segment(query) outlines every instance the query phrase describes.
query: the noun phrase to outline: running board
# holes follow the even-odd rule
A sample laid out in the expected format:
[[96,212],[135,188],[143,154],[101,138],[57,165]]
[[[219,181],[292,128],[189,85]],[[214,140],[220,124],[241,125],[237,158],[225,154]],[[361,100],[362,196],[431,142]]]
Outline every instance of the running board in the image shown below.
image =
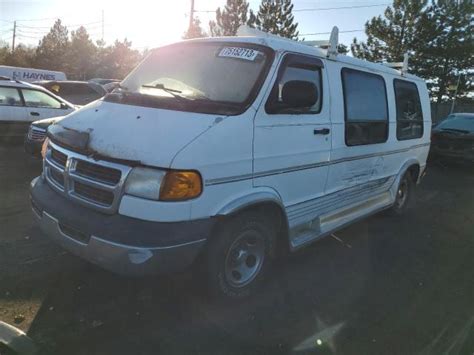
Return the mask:
[[295,227],[291,232],[290,246],[292,251],[296,250],[308,244],[333,232],[354,222],[386,208],[392,205],[393,201],[389,190],[381,194],[362,202],[357,203],[318,217],[303,225]]

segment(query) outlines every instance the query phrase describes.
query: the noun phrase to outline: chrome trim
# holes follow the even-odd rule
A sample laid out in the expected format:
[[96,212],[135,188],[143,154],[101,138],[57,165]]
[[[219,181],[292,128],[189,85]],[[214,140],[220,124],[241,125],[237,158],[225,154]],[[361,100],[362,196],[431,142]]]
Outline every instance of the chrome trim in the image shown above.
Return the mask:
[[370,158],[380,156],[390,155],[405,152],[414,149],[430,145],[430,142],[416,145],[410,147],[391,151],[374,153],[350,157],[346,157],[330,161],[331,160],[326,161],[302,165],[270,170],[265,171],[234,176],[211,179],[205,180],[205,186],[209,186],[232,182],[236,182],[256,178],[264,177],[298,171],[333,165],[345,162]]
[[28,139],[35,141],[44,141],[44,140],[46,136],[46,129],[44,129],[30,125],[28,132]]
[[[132,167],[102,160],[97,160],[78,153],[67,150],[51,142],[50,143],[43,162],[44,166],[43,172],[47,182],[53,189],[68,198],[93,209],[110,214],[115,213],[118,209],[123,192],[124,183]],[[107,184],[86,176],[76,173],[76,167],[79,160],[109,168],[112,168],[121,171],[121,177],[119,182],[115,185]],[[111,205],[105,205],[82,196],[76,193],[74,187],[75,182],[81,183],[88,186],[108,192],[112,193],[114,198]],[[64,168],[53,161],[51,154],[51,148],[52,148],[67,156],[66,165]],[[54,170],[63,176],[64,180],[64,187],[57,184],[51,176],[51,170]]]
[[130,246],[123,244],[114,242],[100,238],[94,235],[90,237],[95,239],[94,240],[109,244],[110,245],[117,247],[124,248],[129,248],[135,250],[165,250],[177,248],[205,242],[207,239],[205,238],[189,242],[187,242],[179,244],[175,244],[170,246],[156,247],[142,247]]

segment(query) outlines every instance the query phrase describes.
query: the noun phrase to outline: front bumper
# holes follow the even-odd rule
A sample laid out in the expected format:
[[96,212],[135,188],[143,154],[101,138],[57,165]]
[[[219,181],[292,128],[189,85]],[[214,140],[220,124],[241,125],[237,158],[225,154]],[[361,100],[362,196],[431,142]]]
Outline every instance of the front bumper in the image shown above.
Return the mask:
[[191,265],[204,246],[215,223],[214,219],[169,223],[144,221],[120,215],[107,215],[76,204],[60,195],[50,188],[41,176],[31,182],[31,198],[33,213],[37,219],[43,232],[67,250],[74,254],[115,273],[127,275],[141,275],[156,273],[179,271]]

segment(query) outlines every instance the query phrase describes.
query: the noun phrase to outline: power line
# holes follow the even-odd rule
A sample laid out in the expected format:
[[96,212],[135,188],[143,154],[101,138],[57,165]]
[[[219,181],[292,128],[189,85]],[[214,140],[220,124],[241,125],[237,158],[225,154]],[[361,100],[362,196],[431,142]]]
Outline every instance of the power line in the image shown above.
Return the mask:
[[[305,36],[320,35],[324,35],[331,34],[331,32],[319,32],[317,33],[309,33],[299,34],[299,36]],[[339,33],[350,33],[359,32],[363,32],[366,30],[362,29],[357,29],[359,30],[347,30],[339,31]]]
[[[93,27],[97,27],[101,26],[102,22],[103,21],[96,21],[92,22],[79,24],[62,24],[63,26],[68,27],[76,27],[85,26],[96,25]],[[49,29],[53,26],[32,26],[24,25],[20,24],[21,27],[31,29]]]
[[366,8],[376,7],[389,6],[393,4],[389,4],[385,3],[387,4],[364,5],[359,5],[347,6],[339,7],[319,8],[315,8],[297,9],[291,10],[294,12],[298,12],[317,11],[340,10],[347,9]]
[[[389,3],[385,3],[383,4],[361,5],[344,6],[340,7],[317,8],[311,8],[295,9],[291,10],[294,12],[298,12],[319,11],[340,10],[348,9],[367,8],[375,7],[390,6],[393,4]],[[194,10],[195,13],[212,13],[216,12],[216,10]]]

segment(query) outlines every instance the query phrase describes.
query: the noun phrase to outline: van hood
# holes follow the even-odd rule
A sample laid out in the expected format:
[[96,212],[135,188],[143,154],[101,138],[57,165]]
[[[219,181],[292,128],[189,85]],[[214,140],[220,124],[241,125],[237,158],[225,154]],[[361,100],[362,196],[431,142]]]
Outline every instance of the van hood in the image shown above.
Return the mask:
[[[99,100],[67,116],[56,125],[50,127],[49,136],[55,141],[55,132],[50,129],[57,126],[70,132],[76,132],[83,137],[84,146],[80,149],[88,154],[115,159],[133,161],[141,164],[164,168],[170,167],[173,159],[178,152],[189,143],[219,121],[216,115],[203,114],[142,107],[106,102]],[[65,135],[60,138],[58,133],[58,141],[67,146],[74,146],[70,135]]]

